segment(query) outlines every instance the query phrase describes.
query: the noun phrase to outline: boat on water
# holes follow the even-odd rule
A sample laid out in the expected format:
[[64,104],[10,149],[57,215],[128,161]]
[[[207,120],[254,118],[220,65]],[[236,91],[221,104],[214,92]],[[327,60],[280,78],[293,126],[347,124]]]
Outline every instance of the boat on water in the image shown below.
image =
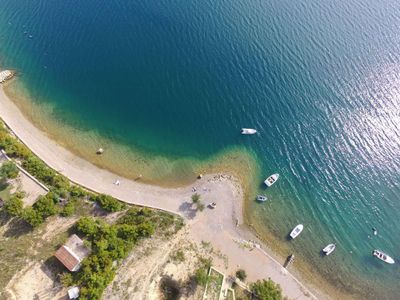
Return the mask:
[[304,227],[302,224],[297,225],[292,231],[291,230],[290,237],[293,239],[295,239],[302,231]]
[[262,195],[258,195],[256,199],[257,201],[264,202],[268,200],[268,198],[266,196]]
[[321,250],[324,252],[324,254],[328,256],[329,255],[335,250],[336,246],[337,245],[333,243],[326,246],[326,247]]
[[252,135],[258,132],[257,131],[256,129],[246,128],[242,128],[241,130],[241,134],[246,135]]
[[388,255],[380,250],[375,250],[372,252],[373,256],[374,256],[383,261],[386,263],[390,264],[394,264],[395,262],[393,258],[392,258]]
[[278,179],[279,178],[279,174],[275,173],[277,174],[273,174],[267,178],[264,182],[268,187],[272,186]]

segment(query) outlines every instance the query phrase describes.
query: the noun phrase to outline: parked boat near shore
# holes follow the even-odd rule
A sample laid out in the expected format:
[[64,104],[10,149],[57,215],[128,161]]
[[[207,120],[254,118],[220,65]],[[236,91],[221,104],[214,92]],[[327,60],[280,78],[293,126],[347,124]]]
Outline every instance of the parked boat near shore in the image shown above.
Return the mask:
[[335,249],[336,248],[336,244],[333,243],[328,245],[324,248],[322,249],[324,250],[322,250],[326,256],[330,255]]
[[390,264],[394,264],[395,263],[394,259],[385,253],[380,250],[375,250],[372,252],[373,256],[374,256],[383,261],[386,263]]
[[274,174],[268,177],[264,182],[268,187],[272,186],[279,178],[279,174],[275,173],[277,174]]
[[262,195],[258,195],[256,199],[257,201],[264,202],[268,200],[268,198],[266,196]]
[[295,239],[302,231],[304,227],[302,224],[297,225],[292,231],[291,230],[290,237],[293,239]]

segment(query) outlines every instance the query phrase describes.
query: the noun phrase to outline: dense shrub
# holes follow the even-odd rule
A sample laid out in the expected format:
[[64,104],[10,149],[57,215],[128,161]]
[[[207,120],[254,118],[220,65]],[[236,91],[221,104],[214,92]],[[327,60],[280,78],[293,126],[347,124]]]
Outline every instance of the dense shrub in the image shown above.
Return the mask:
[[[83,262],[81,270],[77,273],[74,284],[81,286],[81,295],[80,299],[100,299],[104,289],[111,282],[114,277],[115,273],[114,261],[120,261],[126,257],[139,239],[151,236],[153,234],[157,224],[165,222],[164,214],[147,209],[132,208],[117,220],[115,224],[110,225],[102,220],[91,217],[82,217],[76,224],[76,228],[80,233],[85,235],[92,249],[92,254]],[[168,222],[169,226],[173,227],[173,222]]]
[[77,200],[75,198],[71,198],[68,203],[60,210],[60,215],[63,217],[68,217],[74,215],[76,211],[76,204]]
[[82,198],[87,196],[89,194],[84,189],[79,186],[75,185],[71,185],[69,189],[70,196],[73,197]]
[[108,195],[102,194],[98,195],[92,196],[92,200],[98,202],[103,209],[110,212],[114,212],[122,210],[125,208],[125,205],[121,202],[114,198]]
[[23,168],[39,180],[48,185],[52,185],[53,181],[53,179],[57,173],[48,167],[38,158],[32,155],[23,160],[22,165]]
[[81,217],[76,224],[76,226],[77,230],[89,237],[92,238],[96,235],[101,225],[101,224],[99,219],[95,219],[91,217]]
[[32,227],[36,227],[41,224],[42,224],[44,220],[41,214],[35,210],[31,207],[28,207],[24,209],[22,213],[22,219],[32,226]]
[[236,271],[236,277],[242,281],[245,281],[246,277],[247,279],[247,275],[245,271],[246,270],[240,269]]
[[6,180],[9,179],[13,179],[17,177],[19,172],[19,170],[15,164],[14,162],[10,161],[5,161],[0,168],[0,177]]
[[9,215],[14,216],[21,216],[23,211],[23,202],[22,200],[24,195],[21,193],[16,193],[12,195],[11,195],[10,199],[6,201],[5,202],[3,207],[4,209]]
[[279,300],[283,299],[282,292],[280,285],[273,282],[270,278],[267,280],[259,280],[251,285],[250,288],[251,290],[257,298],[257,299],[264,300]]
[[56,198],[55,200],[55,196],[51,191],[44,196],[39,196],[38,199],[33,206],[33,209],[39,214],[40,214],[43,219],[56,214],[58,210],[56,205],[55,204]]

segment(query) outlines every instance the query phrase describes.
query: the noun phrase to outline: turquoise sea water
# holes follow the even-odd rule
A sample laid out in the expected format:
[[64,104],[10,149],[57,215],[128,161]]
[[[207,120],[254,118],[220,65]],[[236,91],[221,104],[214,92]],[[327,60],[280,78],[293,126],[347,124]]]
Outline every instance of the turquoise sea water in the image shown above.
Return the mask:
[[[49,103],[55,107],[54,117],[81,130],[94,130],[122,144],[139,148],[146,152],[174,157],[183,156],[204,159],[228,147],[240,146],[255,152],[265,176],[278,171],[281,175],[279,182],[266,192],[273,200],[265,205],[251,204],[252,215],[284,243],[288,232],[299,222],[305,225],[304,233],[288,246],[312,266],[316,273],[329,279],[341,290],[360,291],[375,299],[395,299],[400,295],[400,233],[398,223],[400,213],[400,2],[395,0],[329,0],[294,1],[290,0],[245,1],[241,0],[168,1],[164,0],[130,1],[38,1],[2,0],[0,4],[0,66],[17,69],[33,100],[40,104]],[[371,250],[380,248],[399,261],[396,266],[384,265],[371,257]],[[330,242],[337,242],[337,251],[328,258],[320,257],[319,250]],[[259,132],[258,136],[244,137],[237,134],[241,127],[255,127]],[[373,236],[371,227],[377,227],[379,235]]]

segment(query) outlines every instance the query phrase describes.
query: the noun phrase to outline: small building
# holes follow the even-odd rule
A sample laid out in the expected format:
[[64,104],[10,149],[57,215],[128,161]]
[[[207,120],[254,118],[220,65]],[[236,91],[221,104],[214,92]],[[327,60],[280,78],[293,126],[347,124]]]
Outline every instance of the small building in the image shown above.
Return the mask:
[[80,269],[82,260],[90,254],[90,250],[84,245],[84,243],[77,235],[73,234],[68,240],[65,245],[62,246],[56,251],[55,256],[69,271],[74,272],[78,271]]

